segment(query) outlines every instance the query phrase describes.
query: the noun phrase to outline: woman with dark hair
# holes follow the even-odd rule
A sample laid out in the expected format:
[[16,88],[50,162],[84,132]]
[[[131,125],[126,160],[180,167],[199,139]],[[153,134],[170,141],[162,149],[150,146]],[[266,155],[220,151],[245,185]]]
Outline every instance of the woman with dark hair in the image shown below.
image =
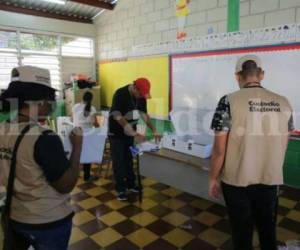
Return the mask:
[[[96,109],[93,105],[92,107],[93,94],[90,92],[85,92],[82,99],[83,99],[81,103],[79,103],[75,104],[72,110],[73,121],[75,126],[84,129],[95,127],[99,127],[99,123],[97,122],[96,115]],[[91,164],[89,163],[87,164],[83,164],[84,176],[84,180],[87,181],[93,181],[98,179],[99,178],[95,176],[91,176],[90,172],[91,170]]]
[[73,129],[70,138],[73,148],[70,159],[66,158],[61,140],[53,131],[43,128],[39,124],[45,121],[48,115],[52,112],[55,99],[55,90],[51,87],[49,70],[28,66],[24,66],[13,69],[11,81],[7,90],[0,95],[0,112],[8,113],[13,112],[17,113],[17,117],[6,122],[0,124],[0,186],[7,186],[7,196],[4,211],[8,222],[13,230],[13,240],[7,237],[5,242],[7,249],[18,250],[27,250],[30,245],[37,250],[67,250],[72,227],[72,218],[74,214],[71,207],[69,194],[76,185],[79,173],[79,159],[81,152],[82,142],[81,129]]

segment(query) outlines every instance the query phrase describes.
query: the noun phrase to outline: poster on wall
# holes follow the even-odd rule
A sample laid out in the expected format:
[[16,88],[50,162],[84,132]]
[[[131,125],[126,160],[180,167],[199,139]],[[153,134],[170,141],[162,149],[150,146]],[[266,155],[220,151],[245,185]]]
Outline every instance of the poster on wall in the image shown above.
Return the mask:
[[186,25],[186,21],[188,14],[189,16],[190,11],[188,7],[190,0],[176,0],[176,13],[178,26],[177,33],[177,39],[180,40],[186,38],[187,34],[186,30],[185,29]]

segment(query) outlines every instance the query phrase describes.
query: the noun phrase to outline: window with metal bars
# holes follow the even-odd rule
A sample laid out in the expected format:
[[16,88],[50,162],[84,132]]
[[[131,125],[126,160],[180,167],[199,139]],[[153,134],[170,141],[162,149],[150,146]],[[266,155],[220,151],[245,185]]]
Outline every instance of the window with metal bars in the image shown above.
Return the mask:
[[[10,81],[10,73],[13,68],[19,65],[31,65],[46,68],[50,70],[52,83],[53,87],[60,90],[62,86],[62,66],[68,66],[66,65],[61,65],[64,57],[71,59],[74,58],[74,61],[81,57],[82,58],[94,58],[94,43],[93,39],[89,38],[78,37],[58,35],[23,32],[14,31],[0,30],[0,89],[6,89]],[[93,60],[89,67],[94,67]],[[82,72],[73,72],[77,74]],[[71,65],[75,65],[73,61]]]
[[73,38],[73,39],[69,37],[62,37],[61,41],[62,47],[62,56],[75,57],[88,57],[90,58],[94,56],[93,40],[92,39],[84,38]]
[[18,66],[18,58],[16,53],[6,53],[0,52],[0,90],[6,88],[10,81],[10,76],[12,68]]

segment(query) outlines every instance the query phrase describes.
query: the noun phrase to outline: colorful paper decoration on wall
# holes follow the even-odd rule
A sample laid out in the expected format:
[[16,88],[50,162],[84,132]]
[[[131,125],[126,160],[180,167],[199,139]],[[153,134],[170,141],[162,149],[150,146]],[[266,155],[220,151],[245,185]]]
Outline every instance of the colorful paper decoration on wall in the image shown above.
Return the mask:
[[188,7],[190,0],[176,0],[176,14],[178,23],[177,38],[179,40],[184,38],[188,35],[187,34],[185,30],[186,22],[186,17],[189,15],[190,11]]

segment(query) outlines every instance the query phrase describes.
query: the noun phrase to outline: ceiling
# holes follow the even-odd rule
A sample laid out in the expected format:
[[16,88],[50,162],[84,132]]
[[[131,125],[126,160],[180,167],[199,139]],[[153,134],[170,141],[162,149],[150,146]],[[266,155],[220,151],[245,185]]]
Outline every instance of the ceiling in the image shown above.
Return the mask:
[[116,4],[117,0],[65,0],[66,2],[64,5],[45,1],[43,0],[0,0],[0,10],[8,11],[13,12],[31,15],[58,19],[86,23],[93,23],[93,18],[104,10],[113,10]]

